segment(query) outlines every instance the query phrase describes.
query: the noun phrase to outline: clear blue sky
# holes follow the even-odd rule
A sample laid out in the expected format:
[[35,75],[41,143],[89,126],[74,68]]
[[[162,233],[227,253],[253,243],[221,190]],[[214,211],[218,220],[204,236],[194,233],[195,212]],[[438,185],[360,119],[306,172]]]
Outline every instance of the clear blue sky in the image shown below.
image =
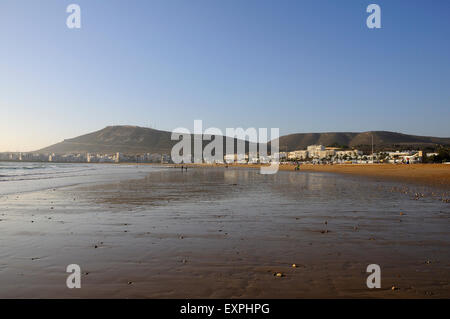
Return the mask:
[[[111,125],[124,124],[148,126],[169,131],[179,126],[192,128],[194,119],[203,119],[205,127],[279,127],[282,133],[306,132],[389,130],[422,135],[450,136],[450,1],[350,0],[341,1],[261,0],[39,0],[0,0],[0,151],[32,150]],[[382,11],[382,30],[371,30],[366,27],[366,6],[371,3],[380,4]],[[82,27],[79,31],[66,28],[66,6],[74,2],[81,6]]]

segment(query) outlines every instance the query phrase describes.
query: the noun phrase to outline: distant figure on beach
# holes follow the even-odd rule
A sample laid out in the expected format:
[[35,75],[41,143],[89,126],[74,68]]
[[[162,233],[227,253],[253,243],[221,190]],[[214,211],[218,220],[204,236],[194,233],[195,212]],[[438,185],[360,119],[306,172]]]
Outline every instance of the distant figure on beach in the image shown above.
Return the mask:
[[183,168],[184,168],[182,164],[181,169],[182,173],[183,172]]

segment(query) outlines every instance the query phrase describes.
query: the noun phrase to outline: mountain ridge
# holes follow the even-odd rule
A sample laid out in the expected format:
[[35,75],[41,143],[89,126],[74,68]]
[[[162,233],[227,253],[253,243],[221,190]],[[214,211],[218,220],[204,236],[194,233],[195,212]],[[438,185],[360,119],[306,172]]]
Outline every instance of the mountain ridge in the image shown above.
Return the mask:
[[450,138],[426,136],[412,135],[397,132],[385,131],[369,131],[365,132],[335,132],[313,133],[296,133],[287,135],[280,137],[279,141],[280,149],[290,151],[296,149],[304,149],[309,145],[321,144],[327,146],[345,146],[349,148],[359,148],[367,151],[367,146],[371,146],[373,137],[373,143],[376,149],[380,150],[384,150],[396,148],[415,147],[420,148],[431,147],[439,145],[450,145]]
[[[61,154],[66,153],[113,153],[117,152],[126,153],[164,153],[169,154],[172,148],[178,141],[171,141],[171,132],[137,126],[125,125],[123,126],[108,126],[100,130],[79,136],[74,138],[66,139],[61,142],[36,151],[36,152]],[[320,144],[326,146],[336,146],[365,149],[371,145],[372,137],[377,150],[382,150],[397,147],[414,147],[418,148],[429,147],[435,147],[439,145],[450,145],[450,138],[413,135],[387,131],[370,131],[366,132],[335,132],[313,133],[294,133],[279,137],[279,146],[281,151],[290,151],[304,149],[309,145]],[[223,137],[224,141],[231,141],[231,137]],[[203,141],[204,146],[210,141]],[[245,148],[248,149],[248,141]]]

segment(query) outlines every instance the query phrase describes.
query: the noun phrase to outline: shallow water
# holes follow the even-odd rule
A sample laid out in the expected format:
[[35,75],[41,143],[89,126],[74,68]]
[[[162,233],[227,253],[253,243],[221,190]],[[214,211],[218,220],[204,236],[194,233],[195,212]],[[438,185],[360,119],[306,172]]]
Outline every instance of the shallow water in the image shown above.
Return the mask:
[[0,195],[28,192],[73,185],[117,181],[142,176],[142,173],[146,173],[160,169],[152,166],[141,166],[137,167],[133,165],[101,164],[93,164],[81,163],[77,164],[65,163],[39,163],[17,162],[0,162]]
[[[98,185],[87,185],[0,197],[0,297],[174,297],[183,298],[206,297],[294,298],[315,297],[385,297],[389,298],[450,297],[450,235],[450,205],[439,200],[449,196],[432,188],[333,174],[305,172],[280,172],[275,175],[260,175],[258,170],[244,169],[199,169],[182,172],[176,168],[152,172],[144,177]],[[70,290],[65,287],[65,267],[71,263],[78,263],[83,270],[82,289]],[[369,290],[366,286],[366,266],[373,263],[380,264],[382,271],[382,289]],[[274,272],[283,272],[283,278],[273,277]]]

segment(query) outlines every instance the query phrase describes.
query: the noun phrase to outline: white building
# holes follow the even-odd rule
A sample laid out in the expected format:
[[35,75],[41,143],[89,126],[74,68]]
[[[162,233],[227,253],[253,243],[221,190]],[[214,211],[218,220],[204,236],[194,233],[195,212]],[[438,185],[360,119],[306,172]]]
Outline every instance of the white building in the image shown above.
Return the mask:
[[307,158],[308,156],[308,151],[306,150],[297,150],[295,151],[289,152],[287,158],[290,160],[302,160]]
[[237,161],[237,154],[225,154],[224,157],[224,161],[227,163],[235,163],[233,162]]
[[117,152],[114,157],[114,162],[117,163],[119,163],[122,159],[123,161],[123,155],[119,152]]
[[308,156],[311,158],[319,158],[326,157],[325,153],[322,153],[325,151],[325,147],[322,145],[311,145],[307,147]]
[[336,151],[334,155],[340,158],[350,157],[351,158],[356,158],[363,155],[363,152],[358,150],[347,150],[343,151]]
[[260,159],[259,161],[259,154],[257,153],[252,152],[248,154],[248,163],[255,164],[259,163]]

